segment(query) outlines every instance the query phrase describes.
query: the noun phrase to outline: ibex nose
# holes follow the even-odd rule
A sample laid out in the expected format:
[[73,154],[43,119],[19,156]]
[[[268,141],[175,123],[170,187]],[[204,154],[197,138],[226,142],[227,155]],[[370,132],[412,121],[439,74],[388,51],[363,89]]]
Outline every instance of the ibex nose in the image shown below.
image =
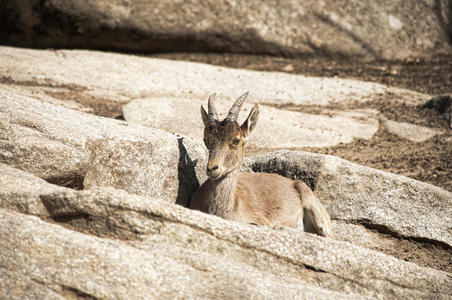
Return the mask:
[[209,165],[207,168],[207,172],[209,173],[218,169],[218,165],[215,165],[209,168]]

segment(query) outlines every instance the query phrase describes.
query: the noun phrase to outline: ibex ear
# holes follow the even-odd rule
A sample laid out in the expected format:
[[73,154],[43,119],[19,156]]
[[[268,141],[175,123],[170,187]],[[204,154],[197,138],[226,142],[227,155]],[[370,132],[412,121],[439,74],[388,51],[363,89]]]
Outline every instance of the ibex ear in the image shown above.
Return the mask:
[[204,125],[206,126],[209,120],[207,112],[205,110],[201,104],[201,115]]
[[241,126],[241,129],[243,134],[245,138],[246,139],[253,130],[255,127],[258,119],[259,113],[259,109],[258,104],[255,104],[249,115],[245,121]]

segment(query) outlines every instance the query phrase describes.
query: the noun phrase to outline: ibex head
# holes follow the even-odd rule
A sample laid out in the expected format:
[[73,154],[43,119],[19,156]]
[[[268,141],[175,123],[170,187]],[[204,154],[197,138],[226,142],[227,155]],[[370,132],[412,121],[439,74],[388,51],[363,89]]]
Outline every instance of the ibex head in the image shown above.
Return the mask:
[[237,122],[238,115],[243,104],[248,95],[248,91],[236,100],[230,109],[228,115],[224,120],[220,121],[214,105],[215,94],[210,96],[208,102],[208,113],[201,105],[201,115],[205,126],[204,133],[204,142],[209,152],[207,168],[207,174],[209,178],[214,180],[219,179],[233,170],[240,168],[243,160],[243,149],[249,135],[254,128],[258,119],[259,111],[258,105],[255,104],[248,117],[241,126]]

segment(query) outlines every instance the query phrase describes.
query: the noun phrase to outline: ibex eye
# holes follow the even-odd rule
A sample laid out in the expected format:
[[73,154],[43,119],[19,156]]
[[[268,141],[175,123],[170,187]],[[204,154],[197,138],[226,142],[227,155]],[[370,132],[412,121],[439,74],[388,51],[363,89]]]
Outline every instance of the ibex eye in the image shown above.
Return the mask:
[[240,143],[240,139],[234,139],[233,142],[234,145],[238,145]]

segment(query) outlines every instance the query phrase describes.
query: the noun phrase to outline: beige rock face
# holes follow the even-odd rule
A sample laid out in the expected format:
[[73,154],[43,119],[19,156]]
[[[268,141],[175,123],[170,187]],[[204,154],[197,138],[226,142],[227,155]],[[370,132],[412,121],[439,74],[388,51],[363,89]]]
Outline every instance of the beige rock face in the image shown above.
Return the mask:
[[[309,113],[309,105],[343,104],[376,100],[386,93],[393,93],[391,97],[406,104],[413,105],[424,103],[430,96],[401,89],[390,88],[379,84],[346,79],[309,77],[279,73],[237,70],[201,64],[89,51],[47,51],[0,47],[0,75],[5,81],[0,87],[6,93],[28,97],[82,111],[92,111],[101,115],[114,116],[121,114],[121,106],[132,101],[122,111],[127,121],[198,137],[202,136],[202,126],[199,115],[199,105],[205,103],[208,96],[214,92],[218,93],[218,109],[225,113],[234,99],[249,89],[250,95],[241,118],[242,120],[251,104],[260,103],[262,107],[261,119],[250,141],[252,147],[270,149],[291,147],[322,147],[351,142],[355,138],[371,138],[378,128],[377,116],[375,112],[359,110],[346,111],[339,109],[317,114],[287,111],[274,106],[289,104],[306,105]],[[100,130],[88,130],[94,133]],[[63,123],[68,121],[59,118]]]
[[[277,230],[269,228],[243,225],[191,210],[160,200],[133,195],[111,188],[98,188],[84,191],[60,190],[40,197],[52,218],[67,228],[45,222],[36,218],[6,210],[0,209],[0,235],[2,239],[0,260],[3,295],[19,297],[25,292],[64,296],[80,295],[106,298],[129,297],[211,297],[222,298],[251,297],[318,298],[405,297],[426,298],[434,296],[445,297],[450,293],[451,279],[446,273],[404,262],[383,254],[347,243],[300,232],[291,229]],[[23,281],[15,279],[24,278],[34,283],[25,286]]]
[[49,194],[59,190],[64,190],[63,188],[47,183],[46,181],[31,174],[17,169],[7,165],[0,163],[0,191],[1,189],[0,198],[1,208],[12,210],[27,214],[42,216],[49,216],[49,214],[42,202],[40,198],[43,195]]
[[111,186],[128,191],[130,193],[141,195],[147,195],[186,205],[194,192],[198,189],[205,177],[205,161],[207,157],[206,151],[200,146],[200,142],[180,137],[177,140],[173,138],[167,139],[162,133],[161,138],[141,140],[131,139],[114,139],[106,138],[86,143],[90,157],[86,165],[85,169],[84,188],[90,188],[96,186]]
[[83,47],[147,51],[177,50],[182,51],[211,51],[300,55],[298,54],[339,54],[355,58],[360,57],[372,59],[402,59],[412,56],[427,57],[452,50],[448,41],[451,26],[450,15],[450,6],[446,0],[420,2],[415,0],[403,1],[354,1],[347,4],[328,0],[322,1],[250,1],[242,2],[220,1],[190,1],[174,2],[168,1],[76,0],[48,0],[44,6],[36,0],[26,2],[15,0],[4,4],[5,8],[0,13],[0,17],[7,25],[0,37],[0,42],[23,46],[78,48]]
[[[204,167],[202,162],[206,159],[205,149],[199,140],[179,137],[163,131],[129,124],[125,122],[93,116],[6,92],[0,90],[0,162],[25,170],[49,181],[69,186],[82,187],[84,178],[86,187],[98,185],[110,185],[140,194],[160,194],[164,191],[167,201],[186,203],[197,187],[198,179],[204,179]],[[121,143],[126,146],[127,152],[120,152]]]
[[[378,129],[378,121],[371,113],[357,112],[353,116],[342,114],[331,115],[313,114],[282,110],[261,104],[258,125],[247,143],[248,147],[269,149],[280,148],[313,147],[323,147],[352,142],[354,138],[370,139]],[[123,107],[123,115],[126,120],[138,124],[163,129],[170,132],[177,132],[186,135],[203,138],[204,126],[201,119],[200,108],[201,104],[207,107],[207,101],[198,101],[173,98],[161,98],[159,99],[146,99],[133,101]],[[226,115],[233,101],[226,101],[218,96],[219,100],[215,101],[216,108],[222,119]],[[246,103],[241,111],[239,119],[240,124],[245,120],[254,104]]]
[[431,129],[426,127],[412,124],[403,122],[398,122],[389,120],[385,120],[384,125],[388,130],[390,132],[402,138],[407,139],[411,141],[418,142],[424,142],[438,134],[442,133],[438,130]]
[[[6,283],[2,295],[9,298],[20,298],[25,292],[19,288],[24,288],[27,294],[40,294],[64,297],[77,296],[113,299],[118,298],[132,298],[136,299],[189,297],[198,298],[231,297],[235,298],[248,297],[273,297],[282,296],[293,299],[300,295],[325,297],[340,297],[341,294],[315,287],[302,282],[288,281],[271,274],[265,274],[252,268],[242,268],[239,264],[212,260],[201,253],[185,257],[188,259],[202,259],[198,264],[205,265],[205,269],[166,255],[162,251],[143,249],[130,246],[123,242],[99,238],[82,234],[29,217],[2,210],[0,214],[2,218],[1,223],[3,240],[0,261]],[[31,278],[35,284],[24,286],[22,281],[12,281],[18,278]]]
[[440,241],[452,247],[452,237],[450,229],[452,222],[452,193],[431,185],[401,176],[354,164],[335,157],[295,151],[277,151],[264,156],[246,159],[246,166],[252,170],[259,172],[265,172],[278,173],[287,177],[301,179],[310,184],[327,208],[332,218],[339,218],[346,221],[364,224],[371,228],[379,226],[396,235],[415,238]]
[[323,105],[356,101],[361,102],[371,101],[386,93],[392,93],[392,98],[408,104],[418,105],[427,101],[431,96],[402,89],[391,88],[380,84],[347,79],[310,77],[283,73],[240,70],[189,62],[175,61],[92,51],[67,50],[55,51],[0,47],[0,75],[9,86],[20,86],[21,94],[49,101],[49,97],[61,100],[75,101],[90,106],[100,102],[109,107],[116,107],[137,99],[175,98],[194,100],[206,99],[215,91],[223,101],[232,101],[246,91],[250,91],[249,103],[280,104]]

